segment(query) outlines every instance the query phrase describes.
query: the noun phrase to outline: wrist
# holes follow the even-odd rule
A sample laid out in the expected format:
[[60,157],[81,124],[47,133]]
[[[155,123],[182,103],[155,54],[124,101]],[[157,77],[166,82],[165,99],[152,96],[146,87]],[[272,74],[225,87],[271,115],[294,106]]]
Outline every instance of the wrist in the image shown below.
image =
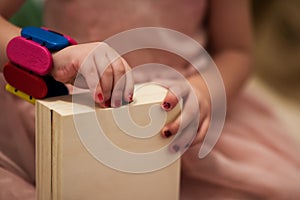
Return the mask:
[[69,46],[59,51],[53,53],[53,70],[50,72],[53,77],[57,80],[65,83],[69,83],[73,84],[73,82],[78,72],[80,67],[86,58],[93,50],[94,49],[102,43],[98,42],[93,42],[91,43],[85,43],[77,45]]

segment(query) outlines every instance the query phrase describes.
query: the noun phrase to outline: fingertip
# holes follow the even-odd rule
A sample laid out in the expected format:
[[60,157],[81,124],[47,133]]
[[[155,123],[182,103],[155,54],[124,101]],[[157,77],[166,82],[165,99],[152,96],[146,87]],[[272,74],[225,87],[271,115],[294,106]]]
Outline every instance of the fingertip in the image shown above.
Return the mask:
[[162,130],[163,134],[167,134],[168,136],[168,131],[169,133],[170,131],[171,135],[176,135],[179,129],[178,119],[178,117],[175,121],[171,122],[165,126]]
[[125,93],[124,92],[124,97],[123,97],[125,102],[129,103],[133,102],[133,92],[129,91],[131,92]]
[[162,109],[166,110],[164,111],[169,111],[171,107],[171,104],[168,102],[164,101],[161,105]]
[[162,104],[161,105],[162,109],[166,111],[170,111],[171,110],[177,105],[178,101],[177,97],[171,92],[169,90]]
[[121,106],[122,104],[121,105],[121,100],[119,99],[117,99],[112,102],[111,103],[111,107],[116,108]]
[[105,100],[104,105],[106,108],[111,107],[111,100],[110,99],[106,101]]
[[126,85],[125,83],[123,98],[125,102],[130,103],[133,101],[134,82],[130,66],[129,65],[124,58],[120,57],[121,60],[125,68],[126,74],[125,72]]
[[180,150],[180,146],[176,144],[175,144],[173,145],[172,146],[172,150],[176,153]]
[[129,103],[133,102],[133,93],[131,93],[133,92],[129,93],[128,100]]
[[98,103],[98,104],[100,108],[105,108],[105,107],[103,103]]
[[173,135],[171,131],[167,129],[163,131],[162,130],[162,135],[164,138],[168,138],[172,136]]
[[95,93],[93,98],[94,100],[97,104],[101,104],[101,101],[100,101],[97,93]]
[[97,97],[98,97],[99,102],[103,102],[104,100],[104,98],[102,93],[98,93]]
[[181,147],[177,144],[170,144],[168,148],[171,153],[176,153],[180,151],[181,151]]
[[[104,100],[104,98],[103,93],[99,82],[98,84],[94,90],[93,94],[94,93],[93,97],[94,95],[94,101],[99,104],[103,102]],[[91,93],[93,90],[93,88],[91,88]]]
[[98,103],[96,102],[99,106],[101,108],[107,108],[111,107],[110,103],[110,99],[106,101],[105,100],[101,102]]

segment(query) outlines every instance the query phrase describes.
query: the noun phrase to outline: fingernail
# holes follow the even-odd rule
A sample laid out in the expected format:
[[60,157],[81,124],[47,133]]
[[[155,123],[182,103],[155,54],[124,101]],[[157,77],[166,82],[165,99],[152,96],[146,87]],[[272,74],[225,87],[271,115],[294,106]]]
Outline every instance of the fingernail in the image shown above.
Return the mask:
[[170,103],[166,102],[162,102],[164,103],[162,105],[163,109],[167,110],[171,107]]
[[99,93],[98,96],[99,101],[102,102],[104,99],[102,93]]
[[118,107],[122,106],[121,105],[121,101],[120,100],[116,100],[115,102],[115,106]]
[[164,135],[167,139],[168,138],[173,134],[168,130],[165,130],[167,131],[164,131]]
[[132,93],[130,93],[128,99],[129,99],[129,103],[131,103],[133,101],[133,97]]
[[183,147],[186,148],[190,148],[188,147],[192,144],[188,143]]
[[175,145],[172,147],[175,152],[178,152],[180,148],[178,145]]

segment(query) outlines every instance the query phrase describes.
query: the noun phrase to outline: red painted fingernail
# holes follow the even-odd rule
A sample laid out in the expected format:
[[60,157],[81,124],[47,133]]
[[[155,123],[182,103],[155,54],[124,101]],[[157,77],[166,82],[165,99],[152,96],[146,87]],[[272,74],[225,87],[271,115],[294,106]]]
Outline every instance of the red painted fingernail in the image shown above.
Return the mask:
[[173,134],[168,130],[165,130],[167,131],[164,131],[164,135],[167,139],[168,138]]
[[99,101],[102,102],[104,99],[102,93],[99,93],[98,96]]
[[129,96],[128,100],[129,98],[129,103],[133,102],[133,96],[130,92]]
[[162,106],[164,110],[165,109],[166,110],[170,109],[171,106],[170,103],[167,102],[163,102]]

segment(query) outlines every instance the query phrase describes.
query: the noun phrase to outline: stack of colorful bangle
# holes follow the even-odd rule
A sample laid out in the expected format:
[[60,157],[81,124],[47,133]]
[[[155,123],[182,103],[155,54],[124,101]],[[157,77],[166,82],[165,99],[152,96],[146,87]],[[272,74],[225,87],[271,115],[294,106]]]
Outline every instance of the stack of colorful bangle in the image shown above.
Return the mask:
[[7,45],[7,56],[10,61],[4,66],[3,73],[5,78],[8,83],[6,86],[6,90],[34,104],[36,99],[41,99],[49,97],[64,95],[68,94],[68,89],[63,83],[56,81],[53,77],[48,74],[53,66],[52,56],[51,53],[62,49],[70,45],[77,44],[74,40],[68,36],[57,33],[44,28],[30,27],[22,28],[21,36],[14,37]]

